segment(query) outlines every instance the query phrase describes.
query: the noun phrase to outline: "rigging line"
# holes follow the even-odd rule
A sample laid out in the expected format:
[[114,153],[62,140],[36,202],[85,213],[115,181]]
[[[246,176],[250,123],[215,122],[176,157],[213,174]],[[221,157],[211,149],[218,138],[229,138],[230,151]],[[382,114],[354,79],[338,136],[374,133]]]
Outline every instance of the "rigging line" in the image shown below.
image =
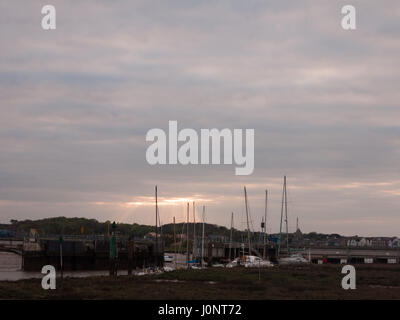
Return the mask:
[[250,204],[248,199],[248,209],[250,222],[251,228],[251,230],[249,231],[254,232],[255,228],[254,230],[254,227],[251,215]]

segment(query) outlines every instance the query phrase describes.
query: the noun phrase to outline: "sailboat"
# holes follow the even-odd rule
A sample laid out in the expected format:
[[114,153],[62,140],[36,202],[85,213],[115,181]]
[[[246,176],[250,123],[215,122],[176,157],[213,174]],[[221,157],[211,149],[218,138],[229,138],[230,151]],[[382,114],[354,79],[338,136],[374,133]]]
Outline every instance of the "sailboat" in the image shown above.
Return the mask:
[[195,264],[192,265],[192,269],[206,269],[204,259],[204,241],[205,215],[205,207],[203,204],[202,221],[202,233],[201,248],[200,265],[199,263]]
[[[243,257],[242,264],[246,267],[272,267],[273,265],[269,260],[261,258],[261,257],[255,249],[252,250],[251,245],[250,236],[250,232],[249,215],[250,215],[247,196],[247,191],[245,186],[244,189],[245,202],[246,214],[247,223],[248,237],[249,254]],[[257,257],[256,255],[251,255],[252,251],[253,252],[257,253]],[[232,265],[236,262],[232,261]]]
[[[284,180],[282,196],[281,216],[280,225],[280,232],[278,240],[278,260],[279,264],[283,265],[292,264],[300,264],[309,263],[309,261],[302,256],[301,253],[290,253],[289,244],[288,222],[287,207],[287,191],[286,176],[284,176]],[[285,212],[286,237],[286,245],[287,255],[281,257],[280,254],[281,242],[282,230],[282,226],[283,214]]]
[[309,263],[309,261],[303,257],[300,253],[293,253],[287,257],[283,257],[278,260],[280,265],[291,264],[302,264]]
[[166,265],[162,268],[165,272],[169,272],[173,271],[177,269],[177,260],[176,245],[176,241],[175,222],[175,217],[173,217],[173,227],[174,251],[174,255],[164,254],[164,262],[169,263],[175,263],[172,265]]
[[272,267],[273,265],[269,260],[265,260],[261,258],[256,256],[250,255],[251,256],[246,256],[244,263],[244,265],[246,268],[250,268],[255,267],[255,268],[262,267]]

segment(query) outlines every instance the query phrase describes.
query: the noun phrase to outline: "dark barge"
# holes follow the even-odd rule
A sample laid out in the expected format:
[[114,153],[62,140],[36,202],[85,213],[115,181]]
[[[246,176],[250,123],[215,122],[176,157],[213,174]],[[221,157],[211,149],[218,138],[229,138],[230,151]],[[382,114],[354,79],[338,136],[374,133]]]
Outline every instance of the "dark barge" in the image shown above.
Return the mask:
[[[66,236],[62,241],[55,239],[38,239],[34,242],[25,241],[23,245],[22,258],[22,269],[25,271],[41,271],[44,265],[53,265],[57,270],[61,270],[61,260],[62,262],[62,270],[69,271],[109,270],[110,266],[110,241],[107,239],[68,239]],[[164,262],[163,247],[156,251],[156,246],[154,242],[140,239],[140,240],[117,239],[118,253],[117,261],[118,270],[125,270],[149,267],[162,267]]]

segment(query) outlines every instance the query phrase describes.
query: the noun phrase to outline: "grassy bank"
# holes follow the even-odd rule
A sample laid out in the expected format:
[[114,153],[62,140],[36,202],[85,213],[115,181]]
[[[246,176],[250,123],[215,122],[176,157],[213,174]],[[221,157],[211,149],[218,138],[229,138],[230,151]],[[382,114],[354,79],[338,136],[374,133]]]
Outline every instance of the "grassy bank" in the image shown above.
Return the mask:
[[336,265],[308,265],[306,266],[283,266],[266,269],[261,269],[260,275],[258,269],[236,268],[232,269],[216,268],[204,270],[183,270],[152,276],[123,276],[115,278],[103,277],[77,278],[65,278],[62,284],[58,279],[56,290],[42,290],[41,285],[41,279],[22,280],[15,282],[4,281],[0,283],[0,299],[400,299],[400,267],[391,265],[362,265],[356,266],[357,290],[342,290],[341,285],[342,276],[341,271],[342,266]]

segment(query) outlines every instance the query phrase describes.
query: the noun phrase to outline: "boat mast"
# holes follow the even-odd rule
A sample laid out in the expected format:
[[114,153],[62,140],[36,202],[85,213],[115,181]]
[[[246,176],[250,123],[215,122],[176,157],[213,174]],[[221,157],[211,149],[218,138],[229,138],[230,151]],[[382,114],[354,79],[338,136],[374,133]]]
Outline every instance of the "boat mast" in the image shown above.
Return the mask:
[[285,214],[286,230],[286,234],[287,250],[287,254],[289,254],[289,242],[288,227],[288,223],[287,206],[287,191],[286,180],[286,176],[284,176],[284,182],[285,200]]
[[196,233],[196,227],[195,210],[195,203],[193,200],[193,212],[194,226],[193,243],[193,257],[195,260],[197,252]]
[[249,217],[248,207],[247,192],[246,187],[244,187],[245,203],[246,213],[247,225],[248,237],[249,255],[251,255],[251,243],[250,234]]
[[177,260],[176,244],[176,237],[175,222],[175,217],[173,217],[173,230],[174,236],[173,234],[174,238],[174,254],[175,270],[177,267],[177,262],[176,258]]
[[189,268],[189,201],[187,204],[187,268]]
[[185,215],[183,215],[182,231],[181,232],[179,248],[179,253],[183,255],[184,254],[183,247],[183,242],[185,231],[186,222],[185,221]]
[[266,249],[267,231],[267,208],[268,194],[268,190],[265,190],[265,208],[264,225],[264,241],[263,256],[264,260],[266,257]]
[[284,181],[282,196],[281,211],[280,227],[280,231],[278,241],[278,257],[280,254],[281,241],[282,229],[283,211],[284,205],[285,186],[285,178]]
[[159,232],[160,244],[159,246],[161,250],[163,247],[163,242],[164,244],[163,237],[163,227],[162,223],[160,219],[160,214],[158,209],[158,220]]
[[158,263],[157,264],[158,260],[158,206],[157,189],[157,184],[155,187],[155,206],[156,220],[155,231],[156,235],[155,240],[156,248],[155,252],[156,252],[155,260],[156,262],[156,266]]
[[229,250],[229,261],[231,261],[231,254],[232,244],[232,240],[233,224],[233,213],[232,211],[231,218],[231,226],[230,235]]
[[203,215],[202,220],[203,218],[202,233],[202,241],[201,258],[201,267],[203,268],[204,249],[204,235],[205,219],[205,207],[203,204]]

